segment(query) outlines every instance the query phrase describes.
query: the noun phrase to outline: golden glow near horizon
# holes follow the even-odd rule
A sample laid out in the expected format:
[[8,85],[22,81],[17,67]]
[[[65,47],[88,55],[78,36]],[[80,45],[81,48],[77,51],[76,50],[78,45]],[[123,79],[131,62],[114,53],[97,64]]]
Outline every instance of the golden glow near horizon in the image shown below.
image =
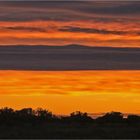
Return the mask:
[[4,71],[0,70],[0,107],[8,106],[17,109],[27,107],[31,107],[35,108],[40,107],[46,108],[52,111],[57,114],[67,114],[71,112],[76,110],[85,111],[91,113],[95,113],[111,111],[118,111],[132,113],[140,113],[140,71],[51,71]]

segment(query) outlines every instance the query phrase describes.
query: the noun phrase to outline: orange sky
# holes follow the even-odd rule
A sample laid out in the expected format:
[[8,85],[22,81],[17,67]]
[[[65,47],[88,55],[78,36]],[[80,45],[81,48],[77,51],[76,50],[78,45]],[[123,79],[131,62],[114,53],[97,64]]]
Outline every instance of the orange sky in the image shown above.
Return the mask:
[[140,113],[140,71],[59,71],[53,71],[55,72],[47,71],[4,71],[0,70],[0,107],[9,106],[17,109],[25,107],[31,107],[35,108],[40,107],[46,108],[52,111],[57,114],[67,114],[71,112],[76,110],[85,111],[91,113],[97,113],[111,111],[119,111],[127,113]]
[[[135,2],[129,1],[125,2],[113,2],[109,1],[104,2],[80,1],[66,2],[62,1],[58,2],[44,1],[20,1],[10,2],[0,1],[0,45],[51,45],[60,46],[70,44],[78,44],[90,46],[115,47],[136,47],[140,48],[140,2]],[[0,70],[0,107],[8,106],[17,109],[27,107],[32,107],[34,108],[39,107],[46,108],[57,114],[66,114],[78,110],[90,113],[97,113],[111,111],[120,111],[126,113],[140,113],[140,71],[71,71],[9,71]],[[11,61],[7,60],[9,54],[4,52],[6,57],[1,57],[3,62],[2,67],[6,65],[12,65]],[[121,59],[115,59],[116,63],[121,62]],[[129,63],[134,63],[127,58]]]
[[139,34],[140,30],[138,21],[134,23],[130,22],[126,23],[128,24],[111,22],[105,25],[101,22],[81,21],[66,22],[46,21],[31,21],[29,22],[0,22],[0,44],[3,45],[16,45],[20,44],[29,45],[60,45],[73,44],[77,44],[93,46],[97,46],[130,47],[139,47],[140,45],[140,38]]
[[73,1],[69,2],[61,1],[34,1],[36,2],[28,1],[19,1],[8,2],[0,1],[0,45],[55,45],[78,44],[92,46],[99,46],[122,47],[140,47],[140,11],[139,13],[140,6],[140,2],[124,1],[118,2],[104,1],[97,2],[93,1]]

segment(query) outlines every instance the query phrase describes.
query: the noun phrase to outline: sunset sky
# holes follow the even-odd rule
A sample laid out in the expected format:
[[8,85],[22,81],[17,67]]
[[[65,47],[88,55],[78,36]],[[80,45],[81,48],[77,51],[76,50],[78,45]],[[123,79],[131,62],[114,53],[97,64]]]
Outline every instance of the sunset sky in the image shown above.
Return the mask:
[[100,46],[123,47],[139,47],[140,45],[140,2],[136,1],[132,2],[131,1],[121,2],[110,2],[95,2],[97,1],[89,2],[80,1],[78,2],[71,1],[67,2],[61,1],[57,2],[43,1],[42,2],[36,1],[32,2],[27,1],[17,2],[19,1],[5,2],[0,1],[0,44],[7,45],[17,45],[21,44],[28,45],[34,45],[38,44],[43,45],[58,45],[75,44],[79,44],[93,46]]
[[67,2],[63,1],[14,1],[8,2],[0,1],[0,107],[4,107],[6,106],[18,109],[26,107],[31,107],[35,108],[39,107],[46,108],[57,114],[66,114],[78,110],[90,113],[99,113],[111,111],[119,111],[125,113],[133,113],[140,114],[140,30],[140,1],[121,1],[117,2],[111,1],[105,2],[87,1],[71,1]]
[[35,108],[39,107],[48,108],[52,111],[57,114],[67,114],[73,111],[79,110],[90,113],[101,113],[111,111],[120,111],[126,113],[140,113],[140,79],[140,71],[66,71],[58,71],[60,72],[52,71],[19,71],[0,71],[0,81],[1,99],[0,106],[8,105],[14,108],[18,109],[26,107],[31,107]]

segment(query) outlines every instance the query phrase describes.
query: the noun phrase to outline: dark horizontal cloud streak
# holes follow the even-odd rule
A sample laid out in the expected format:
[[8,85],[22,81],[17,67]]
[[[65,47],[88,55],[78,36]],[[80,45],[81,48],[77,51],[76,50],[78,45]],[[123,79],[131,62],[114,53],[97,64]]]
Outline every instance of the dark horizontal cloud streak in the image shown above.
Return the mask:
[[50,46],[52,47],[44,46],[18,46],[0,47],[0,70],[52,70],[140,70],[140,65],[139,61],[140,55],[140,49],[133,48],[94,48],[83,46],[69,45],[71,46]]
[[[77,32],[90,33],[95,34],[93,33],[102,34],[113,34],[120,35],[133,34],[140,35],[140,31],[125,31],[109,30],[92,28],[88,27],[90,28],[86,28],[71,26],[63,26],[65,27],[61,27],[57,30],[59,31],[66,32],[74,32],[72,33]],[[8,30],[21,31],[36,32],[49,32],[49,29],[48,31],[46,27],[45,29],[41,27],[31,27],[17,26],[13,27],[15,26],[9,26],[7,27],[1,27],[0,29],[3,30]],[[50,28],[49,26],[48,28]]]
[[18,26],[14,27],[10,26],[8,27],[4,27],[0,29],[12,30],[17,31],[15,30],[20,31],[28,31],[31,32],[29,31],[33,32],[37,32],[35,31],[40,32],[45,32],[47,30],[37,27],[30,27]]
[[138,32],[128,31],[122,31],[108,30],[102,29],[88,28],[73,27],[65,27],[61,29],[58,30],[62,31],[73,32],[78,32],[91,33],[106,34],[113,34],[120,35],[133,34],[140,35],[140,34],[139,30]]

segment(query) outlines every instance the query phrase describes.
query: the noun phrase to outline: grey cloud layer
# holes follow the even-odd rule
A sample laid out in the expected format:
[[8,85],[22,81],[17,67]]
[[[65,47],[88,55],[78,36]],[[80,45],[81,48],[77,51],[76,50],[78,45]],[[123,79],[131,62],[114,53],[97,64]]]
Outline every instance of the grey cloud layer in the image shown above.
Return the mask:
[[81,46],[72,45],[67,47],[61,46],[52,47],[42,46],[14,46],[4,47],[0,46],[0,69],[4,70],[8,69],[19,70],[140,70],[140,65],[139,61],[140,55],[140,49],[132,48],[134,49],[122,48],[92,48]]
[[[100,20],[98,19],[105,21],[108,19],[113,20],[113,16],[120,16],[120,18],[125,15],[129,18],[134,18],[133,15],[139,15],[140,13],[140,2],[137,1],[133,2],[71,2],[73,1],[66,2],[62,1],[56,2],[45,1],[39,2],[40,1],[25,2],[17,2],[12,1],[14,2],[0,2],[0,20],[11,21],[17,21],[36,20],[76,20],[87,19],[91,20],[93,18]],[[100,15],[105,15],[112,16],[112,17],[105,18]],[[96,17],[97,14],[100,17]]]

